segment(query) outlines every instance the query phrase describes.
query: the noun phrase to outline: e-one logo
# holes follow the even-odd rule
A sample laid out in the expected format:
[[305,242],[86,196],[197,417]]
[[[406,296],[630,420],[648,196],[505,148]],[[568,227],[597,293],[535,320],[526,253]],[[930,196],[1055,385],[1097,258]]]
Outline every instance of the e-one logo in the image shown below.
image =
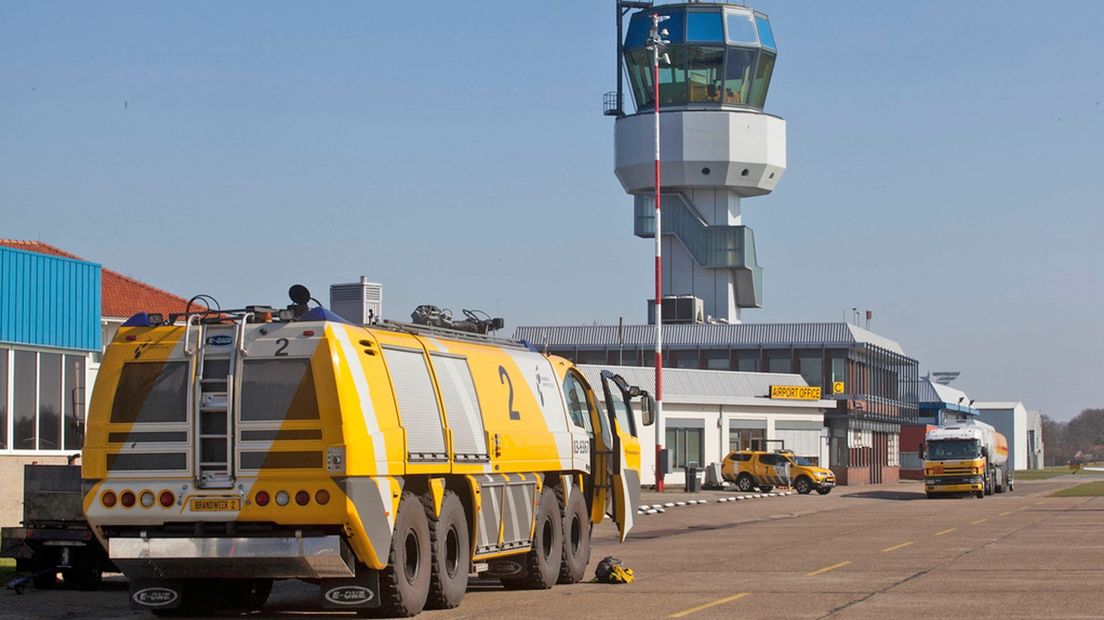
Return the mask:
[[373,600],[374,594],[371,589],[361,586],[354,586],[350,585],[337,587],[329,590],[325,593],[326,600],[333,604],[342,605],[360,605]]
[[227,346],[232,344],[233,340],[232,336],[226,335],[215,335],[207,338],[207,344],[213,346]]
[[523,566],[519,563],[507,560],[503,560],[495,563],[493,566],[493,572],[502,575],[512,575],[520,573],[524,570]]
[[132,596],[133,600],[139,604],[148,607],[162,607],[170,605],[176,601],[178,597],[177,592],[173,589],[162,587],[149,587],[136,591]]

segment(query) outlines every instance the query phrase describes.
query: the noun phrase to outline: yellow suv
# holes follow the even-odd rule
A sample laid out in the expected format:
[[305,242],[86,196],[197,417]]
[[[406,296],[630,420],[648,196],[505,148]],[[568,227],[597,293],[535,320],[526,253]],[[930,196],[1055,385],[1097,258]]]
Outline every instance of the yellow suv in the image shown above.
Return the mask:
[[738,489],[743,492],[750,492],[756,487],[763,492],[768,492],[776,486],[791,486],[800,494],[808,494],[813,490],[822,495],[827,495],[836,484],[835,475],[830,469],[816,466],[804,457],[800,457],[789,451],[779,451],[773,452],[741,450],[730,452],[725,458],[722,465],[722,477],[727,481],[735,483]]

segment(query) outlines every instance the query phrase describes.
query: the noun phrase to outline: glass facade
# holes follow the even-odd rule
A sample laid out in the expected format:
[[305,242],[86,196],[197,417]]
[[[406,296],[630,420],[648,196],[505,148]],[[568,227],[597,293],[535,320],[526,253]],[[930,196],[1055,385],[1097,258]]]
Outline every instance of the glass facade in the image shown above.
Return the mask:
[[86,410],[85,402],[86,354],[72,354],[54,350],[35,350],[0,347],[0,451],[79,451],[83,445]]
[[631,18],[623,47],[630,87],[638,110],[653,108],[653,53],[646,48],[651,25],[651,15],[654,11],[669,18],[659,26],[667,31],[669,64],[661,62],[659,69],[659,103],[661,107],[705,104],[763,108],[776,58],[776,47],[767,17],[741,7],[707,7],[690,5],[638,12]]
[[704,428],[702,420],[684,420],[673,418],[666,421],[666,442],[664,446],[668,451],[669,463],[672,470],[684,470],[689,464],[700,468],[704,462]]

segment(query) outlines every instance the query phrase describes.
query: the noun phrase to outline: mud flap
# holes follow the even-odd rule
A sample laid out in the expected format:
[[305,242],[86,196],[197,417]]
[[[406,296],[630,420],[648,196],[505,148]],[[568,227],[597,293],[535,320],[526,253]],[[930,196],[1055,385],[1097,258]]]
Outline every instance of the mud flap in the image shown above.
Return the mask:
[[377,571],[359,567],[358,575],[350,579],[329,579],[321,581],[322,604],[325,609],[343,609],[374,608],[380,606],[379,593],[379,580]]
[[182,602],[184,591],[183,583],[178,581],[147,581],[139,580],[131,582],[129,592],[129,602],[132,609],[155,610],[179,608]]

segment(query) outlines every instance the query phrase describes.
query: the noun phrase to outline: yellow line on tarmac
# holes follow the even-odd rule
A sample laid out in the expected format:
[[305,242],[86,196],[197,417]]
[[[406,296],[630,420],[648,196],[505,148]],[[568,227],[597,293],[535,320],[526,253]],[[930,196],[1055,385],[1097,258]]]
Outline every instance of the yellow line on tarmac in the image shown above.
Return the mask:
[[914,544],[911,541],[903,543],[897,545],[886,548],[881,550],[883,553],[893,551],[900,548]]
[[1006,516],[1012,513],[1010,512],[1012,511],[1007,511],[997,515],[1000,516]]
[[933,536],[940,536],[954,531],[958,528],[950,528],[933,534]]
[[679,618],[719,605],[735,601],[748,596],[751,592],[742,592],[737,594],[720,599],[696,607],[690,608],[673,614],[667,617],[669,618]]
[[979,524],[984,522],[988,520],[988,518],[981,518],[970,523],[973,524]]
[[815,576],[829,571],[849,565],[852,561],[845,561],[826,567],[807,573],[806,576]]

